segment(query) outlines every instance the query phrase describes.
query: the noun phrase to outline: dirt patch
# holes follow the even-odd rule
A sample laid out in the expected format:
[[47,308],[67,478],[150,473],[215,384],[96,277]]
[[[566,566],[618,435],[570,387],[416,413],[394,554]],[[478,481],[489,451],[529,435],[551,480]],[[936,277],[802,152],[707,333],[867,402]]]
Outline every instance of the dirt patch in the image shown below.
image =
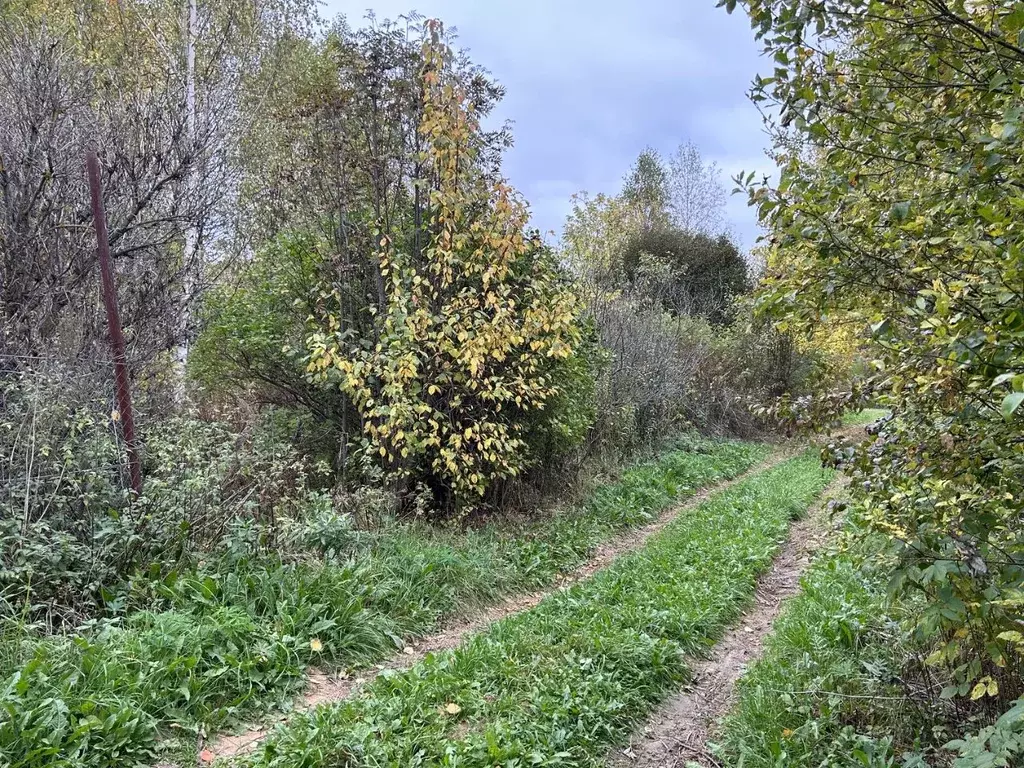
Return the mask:
[[[399,653],[372,668],[352,673],[329,674],[314,670],[309,673],[306,691],[296,703],[293,711],[302,712],[323,704],[339,702],[355,695],[361,687],[385,670],[402,670],[412,666],[431,654],[455,648],[468,636],[484,629],[492,623],[535,606],[548,596],[589,577],[623,555],[638,549],[679,515],[696,507],[712,496],[772,467],[799,452],[804,446],[791,446],[777,451],[760,463],[733,479],[703,490],[679,505],[666,509],[651,523],[616,536],[598,547],[594,555],[579,567],[564,575],[546,590],[511,597],[479,613],[471,619],[454,624],[439,632],[411,643]],[[287,722],[286,714],[274,721],[259,725],[234,735],[224,734],[214,736],[206,745],[207,752],[218,760],[250,753],[273,729],[277,722]]]
[[722,765],[708,751],[707,746],[717,724],[732,705],[735,684],[750,664],[761,656],[764,642],[781,610],[783,602],[799,592],[801,575],[809,564],[813,553],[821,547],[828,534],[827,516],[824,510],[828,499],[833,498],[844,482],[838,479],[829,488],[808,515],[791,526],[787,541],[770,568],[758,581],[753,605],[712,649],[708,658],[690,661],[694,677],[690,687],[663,703],[634,735],[628,747],[616,750],[607,761],[609,768],[683,768],[688,765],[715,766]]

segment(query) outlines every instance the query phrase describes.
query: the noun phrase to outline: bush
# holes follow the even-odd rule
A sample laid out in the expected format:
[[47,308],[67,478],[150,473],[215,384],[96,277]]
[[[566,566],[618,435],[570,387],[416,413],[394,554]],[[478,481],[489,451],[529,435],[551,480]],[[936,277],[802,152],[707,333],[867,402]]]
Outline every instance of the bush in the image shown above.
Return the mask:
[[775,426],[777,421],[759,416],[759,405],[789,393],[803,393],[814,388],[822,375],[814,349],[802,350],[788,336],[766,326],[747,324],[744,306],[732,311],[737,320],[732,326],[715,325],[701,316],[672,315],[640,297],[605,297],[589,305],[603,345],[611,359],[599,376],[597,388],[597,417],[591,441],[597,445],[613,446],[625,453],[649,447],[673,431],[687,426],[708,435],[753,436]]
[[266,407],[275,409],[274,419],[291,421],[288,440],[296,443],[305,454],[322,457],[334,464],[339,473],[345,469],[337,460],[340,450],[352,438],[343,426],[358,421],[350,401],[335,387],[310,383],[306,372],[305,341],[321,280],[328,268],[324,243],[309,235],[286,232],[257,250],[252,260],[237,266],[233,274],[206,294],[201,332],[188,358],[188,372],[205,410],[223,411],[226,416],[246,423],[259,422]]
[[412,487],[421,484],[432,492],[437,510],[461,514],[473,509],[496,482],[519,475],[530,460],[523,422],[559,394],[558,363],[575,357],[581,336],[578,303],[549,251],[525,230],[529,214],[510,187],[492,180],[480,165],[481,128],[467,93],[451,70],[447,49],[436,40],[425,45],[422,84],[424,110],[418,131],[426,148],[421,163],[423,176],[415,182],[428,201],[416,222],[417,236],[406,241],[382,235],[372,258],[382,276],[379,306],[373,308],[370,333],[360,335],[347,321],[345,298],[337,286],[324,286],[325,305],[318,317],[319,330],[308,338],[310,375],[317,381],[337,385],[355,403],[365,433],[364,453]]
[[[783,259],[771,268],[762,305],[797,333],[816,330],[824,319],[870,333],[874,340],[871,393],[896,416],[881,427],[882,440],[862,445],[849,463],[862,526],[884,538],[887,551],[899,555],[891,583],[897,593],[922,593],[929,598],[917,617],[916,630],[933,644],[930,662],[955,674],[946,696],[993,699],[997,707],[1021,696],[1024,653],[1019,621],[1022,596],[1024,461],[1020,438],[1024,421],[1024,230],[1021,226],[1024,136],[1019,94],[1024,81],[1024,57],[1020,48],[1024,17],[1002,2],[860,4],[853,12],[841,3],[807,3],[800,0],[746,0],[753,28],[780,66],[775,77],[757,80],[752,94],[759,103],[784,105],[778,122],[791,128],[776,134],[781,170],[777,186],[751,185],[749,192]],[[921,99],[921,83],[928,83],[929,98]],[[807,46],[808,32],[819,42]]]
[[223,425],[179,416],[144,425],[144,495],[135,499],[126,488],[117,426],[106,404],[111,399],[106,375],[98,373],[90,377],[56,368],[47,372],[23,370],[3,383],[5,408],[0,416],[0,444],[5,458],[0,485],[0,610],[16,614],[27,603],[30,615],[54,626],[75,623],[104,604],[108,610],[119,610],[118,594],[130,575],[140,568],[167,570],[218,543],[233,519],[255,520],[274,531],[276,520],[304,504],[311,482],[311,468],[290,445],[275,438],[270,430],[258,428],[237,435]]
[[636,286],[646,295],[656,298],[666,310],[674,313],[702,316],[717,324],[729,322],[734,297],[748,292],[751,286],[747,263],[735,244],[723,235],[716,238],[667,226],[639,231],[629,239],[621,256],[624,279]]

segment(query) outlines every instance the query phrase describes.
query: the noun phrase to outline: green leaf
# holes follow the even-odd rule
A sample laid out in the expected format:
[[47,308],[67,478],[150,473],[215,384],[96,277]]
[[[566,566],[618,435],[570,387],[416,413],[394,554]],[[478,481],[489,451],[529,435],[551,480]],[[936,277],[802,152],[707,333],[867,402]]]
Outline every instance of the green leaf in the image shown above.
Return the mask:
[[1006,396],[1002,403],[1001,412],[1005,418],[1010,418],[1021,405],[1024,401],[1024,392],[1014,392]]

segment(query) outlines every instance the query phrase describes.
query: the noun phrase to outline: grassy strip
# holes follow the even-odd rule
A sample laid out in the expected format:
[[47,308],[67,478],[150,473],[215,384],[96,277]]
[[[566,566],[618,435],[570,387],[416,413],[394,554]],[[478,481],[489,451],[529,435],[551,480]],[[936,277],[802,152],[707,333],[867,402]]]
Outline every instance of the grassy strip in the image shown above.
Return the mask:
[[567,591],[553,594],[533,610],[502,620],[455,651],[430,657],[410,670],[383,675],[368,686],[362,697],[302,716],[276,734],[248,764],[260,768],[296,768],[300,766],[598,766],[609,746],[620,740],[656,702],[688,677],[684,654],[699,654],[711,645],[751,598],[758,573],[768,566],[785,537],[790,520],[800,515],[832,478],[812,455],[804,455],[744,481],[677,519],[643,548]]
[[38,638],[18,627],[0,627],[5,645],[0,660],[0,763],[26,768],[58,765],[91,766],[131,765],[151,759],[160,729],[173,725],[177,733],[194,734],[201,728],[220,725],[276,703],[299,686],[307,664],[354,665],[370,663],[394,652],[409,637],[432,630],[440,619],[513,592],[540,586],[584,561],[597,545],[617,531],[650,521],[667,505],[717,481],[737,475],[768,455],[767,447],[731,442],[687,441],[654,462],[627,470],[619,482],[596,491],[585,505],[571,512],[518,528],[494,526],[465,534],[394,525],[368,541],[331,548],[325,559],[287,559],[254,553],[237,537],[228,542],[223,556],[197,571],[138,580],[125,605],[150,605],[151,610],[129,611],[126,619],[86,626],[74,637]]
[[893,682],[901,678],[908,655],[907,638],[898,626],[886,601],[884,579],[860,565],[863,559],[858,549],[820,557],[804,576],[802,593],[787,606],[768,639],[764,656],[740,679],[738,704],[724,724],[720,751],[727,764],[755,768],[839,766],[892,766],[901,764],[894,755],[914,746],[915,735],[928,732],[928,718],[907,711]]
[[859,411],[845,414],[842,420],[843,427],[865,426],[873,423],[886,416],[889,412],[888,410],[879,408],[869,408]]

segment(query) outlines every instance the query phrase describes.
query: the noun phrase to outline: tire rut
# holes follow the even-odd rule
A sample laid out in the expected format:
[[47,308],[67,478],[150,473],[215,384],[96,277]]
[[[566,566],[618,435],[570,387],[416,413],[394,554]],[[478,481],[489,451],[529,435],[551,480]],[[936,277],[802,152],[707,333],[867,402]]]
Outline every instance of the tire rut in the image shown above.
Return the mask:
[[709,744],[719,720],[727,714],[734,700],[735,686],[747,667],[762,655],[765,641],[786,600],[799,593],[801,576],[828,536],[825,505],[845,483],[840,477],[828,487],[806,516],[791,525],[785,543],[769,569],[759,578],[752,605],[710,651],[708,657],[689,660],[694,679],[689,687],[665,701],[634,734],[628,746],[614,751],[607,760],[607,768],[683,768],[688,766],[717,767],[722,765],[709,751]]
[[455,623],[438,632],[413,641],[400,652],[370,668],[352,673],[328,673],[318,670],[309,670],[306,691],[296,700],[294,709],[289,715],[257,725],[236,734],[217,734],[201,747],[202,753],[208,760],[199,764],[241,756],[252,752],[280,724],[287,721],[291,714],[307,711],[320,705],[341,702],[356,695],[364,686],[385,670],[404,670],[424,659],[427,655],[455,648],[468,636],[481,631],[494,622],[534,607],[551,594],[568,588],[607,567],[618,558],[638,549],[680,515],[697,507],[711,497],[775,466],[804,450],[806,445],[781,447],[765,459],[739,475],[698,492],[680,504],[668,507],[652,522],[619,534],[601,545],[587,561],[564,575],[547,589],[510,597],[482,611],[469,619]]

